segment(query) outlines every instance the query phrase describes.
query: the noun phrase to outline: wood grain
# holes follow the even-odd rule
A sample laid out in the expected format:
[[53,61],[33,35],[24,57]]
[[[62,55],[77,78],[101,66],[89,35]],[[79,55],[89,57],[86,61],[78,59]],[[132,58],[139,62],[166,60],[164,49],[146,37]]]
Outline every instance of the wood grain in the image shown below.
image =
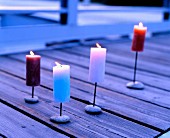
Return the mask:
[[[142,102],[139,104],[134,104],[137,105],[137,106],[135,109],[133,104],[131,104],[130,108],[128,104],[131,103],[133,98],[131,98],[127,96],[122,99],[121,98],[117,101],[117,96],[110,90],[108,95],[105,95],[109,92],[108,91],[107,89],[98,88],[100,92],[102,92],[99,99],[97,99],[97,104],[98,104],[103,107],[112,111],[117,112],[124,115],[129,117],[132,118],[135,116],[136,119],[142,122],[144,122],[151,125],[156,126],[160,128],[166,129],[169,125],[169,122],[166,127],[164,120],[160,126],[161,122],[162,121],[152,118],[148,119],[148,114],[150,115],[148,108],[150,104],[148,106],[147,103],[145,109],[141,110],[141,107],[138,107],[140,105],[142,105],[146,102]],[[71,86],[81,91],[75,91],[72,87],[73,91],[71,94],[73,96],[77,98],[79,98],[83,100],[88,100],[92,101],[93,89],[94,86],[89,84],[90,83],[85,84],[85,83],[77,80],[71,79]],[[89,71],[82,69],[84,68],[78,68],[78,67],[74,69],[73,67],[75,66],[71,65],[71,77],[72,75],[74,79],[75,77],[79,79],[82,78],[83,80],[87,80],[87,77],[86,79],[82,76],[87,76],[88,72]],[[147,92],[139,93],[136,93],[136,91],[133,91],[128,89],[124,88],[124,85],[121,85],[122,89],[127,91],[125,93],[126,95],[130,93],[131,95],[134,94],[133,96],[136,97],[136,95],[142,99],[150,101],[151,100],[145,99],[149,97],[147,97]],[[46,86],[47,87],[52,88],[52,77],[50,77],[50,72],[48,73],[44,71],[43,72],[44,75],[41,76],[45,79],[42,79],[42,84]],[[48,64],[52,63],[55,61],[54,59],[50,60],[50,58],[45,58],[47,57],[42,56],[42,66],[49,70],[50,71]],[[112,95],[114,95],[111,97],[115,97],[114,100],[118,102],[119,103],[124,103],[125,99],[129,99],[129,102],[127,102],[127,107],[126,105],[123,109],[122,106],[122,104],[117,104],[117,106],[112,106],[116,103],[109,97]],[[23,60],[22,56],[24,56],[24,55],[20,54],[12,57],[18,57],[19,60]],[[156,109],[152,110],[154,112],[153,116],[159,109],[154,108]],[[107,101],[106,98],[110,99],[108,103]],[[107,84],[107,85],[107,87],[113,85]],[[119,91],[120,87],[116,87]],[[157,117],[160,116],[159,112],[157,116]],[[126,112],[129,110],[131,110],[131,112]],[[55,55],[57,55],[57,53],[53,53]],[[114,86],[115,87],[118,84],[115,84]],[[104,87],[106,87],[105,85],[101,85]],[[51,50],[50,53],[52,53],[53,52]],[[138,109],[138,112],[135,111]],[[17,65],[19,66],[19,62]],[[154,92],[153,94],[156,96]],[[165,109],[168,111],[170,110]],[[61,60],[60,63],[62,63]],[[112,83],[112,81],[109,82]],[[167,116],[169,116],[168,113]],[[162,117],[159,118],[162,119]]]
[[[168,82],[170,79],[167,77],[166,77],[159,75],[155,74],[151,74],[145,71],[137,70],[137,79],[141,81],[147,85],[150,86],[158,88],[165,90],[170,90],[170,88],[167,84],[167,80]],[[79,51],[79,55],[75,55],[78,54],[73,52],[69,49],[68,48],[67,52],[55,51],[51,51],[52,57],[60,59],[63,61],[67,62],[72,63],[75,65],[77,65],[88,69],[89,63],[89,57],[87,57],[87,54],[90,54],[88,53],[86,53],[86,56],[85,58],[82,54],[81,56]],[[106,74],[114,76],[121,78],[122,78],[129,81],[132,80],[133,74],[133,68],[128,68],[125,66],[115,65],[117,64],[106,63]],[[40,54],[48,56],[48,51],[42,51],[44,52],[40,52]],[[77,60],[80,60],[84,62],[77,62]],[[65,49],[64,51],[66,51]],[[51,57],[50,55],[49,57]],[[69,58],[70,57],[72,58]]]
[[[170,92],[169,80],[170,75],[169,71],[170,59],[170,49],[168,46],[170,42],[168,39],[169,35],[164,36],[160,36],[146,40],[144,52],[139,54],[138,68],[137,73],[137,79],[145,83],[145,89],[141,91],[131,90],[125,87],[126,83],[132,80],[133,75],[134,57],[134,53],[130,52],[131,40],[126,39],[124,38],[119,41],[105,41],[99,40],[102,46],[108,48],[105,81],[102,83],[98,84],[97,91],[96,104],[103,108],[103,114],[94,116],[84,113],[84,107],[88,104],[92,103],[93,95],[94,85],[88,81],[89,58],[90,52],[90,47],[94,46],[91,42],[71,48],[59,49],[52,49],[35,52],[42,56],[41,73],[41,85],[35,88],[35,95],[39,96],[40,102],[34,105],[26,104],[23,99],[26,95],[31,95],[31,88],[25,85],[25,57],[26,53],[15,54],[0,57],[0,101],[20,112],[19,114],[23,114],[34,119],[36,121],[56,131],[70,137],[112,137],[116,138],[123,137],[143,137],[141,138],[154,137],[164,133],[170,128]],[[69,64],[71,67],[71,99],[69,103],[64,103],[63,113],[71,117],[71,122],[66,125],[58,125],[49,121],[50,117],[55,114],[59,114],[59,104],[53,102],[52,92],[53,88],[52,68],[56,60],[62,64]],[[166,38],[168,40],[164,42]],[[6,132],[1,134],[7,134]]]
[[[104,112],[100,115],[96,116],[89,115],[84,112],[84,110],[85,104],[72,100],[68,103],[64,104],[64,108],[63,114],[69,115],[71,118],[71,123],[70,123],[66,125],[58,125],[50,122],[49,120],[50,116],[54,115],[55,113],[59,114],[59,105],[54,103],[53,101],[52,92],[49,90],[45,88],[39,87],[36,88],[36,95],[39,96],[40,100],[39,104],[34,105],[26,104],[23,99],[24,97],[25,96],[29,94],[29,87],[28,87],[24,85],[25,83],[22,79],[14,78],[11,79],[11,76],[4,73],[0,73],[3,79],[4,80],[0,82],[0,84],[4,88],[0,90],[0,96],[3,100],[7,101],[23,110],[28,112],[34,116],[35,116],[49,123],[55,127],[73,135],[77,137],[95,137],[93,136],[100,137],[110,137],[108,136],[115,137],[143,137],[142,131],[146,131],[147,132],[146,137],[151,137],[159,133],[155,131],[132,122],[121,118],[116,116],[115,115]],[[135,131],[131,131],[135,125],[137,129]],[[8,83],[9,81],[10,79],[10,84]]]
[[41,138],[52,137],[64,138],[68,137],[64,135],[59,133],[36,121],[9,107],[1,103],[0,104],[0,123],[1,121],[0,129],[0,133],[4,134],[4,136],[12,138],[28,138],[28,137],[32,138],[43,137]]

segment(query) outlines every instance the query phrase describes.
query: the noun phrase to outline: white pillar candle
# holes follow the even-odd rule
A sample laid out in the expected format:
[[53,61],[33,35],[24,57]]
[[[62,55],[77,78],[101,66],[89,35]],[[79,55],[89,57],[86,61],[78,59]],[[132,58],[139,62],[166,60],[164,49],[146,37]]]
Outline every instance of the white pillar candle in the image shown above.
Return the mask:
[[53,88],[53,93],[55,102],[65,102],[69,101],[70,97],[70,66],[68,65],[62,65],[56,62],[56,66],[53,67],[53,79],[54,83]]
[[92,82],[102,82],[104,79],[105,72],[105,68],[106,52],[106,48],[101,48],[101,47],[97,42],[96,46],[98,47],[94,48],[91,48],[90,57],[89,75],[89,80]]

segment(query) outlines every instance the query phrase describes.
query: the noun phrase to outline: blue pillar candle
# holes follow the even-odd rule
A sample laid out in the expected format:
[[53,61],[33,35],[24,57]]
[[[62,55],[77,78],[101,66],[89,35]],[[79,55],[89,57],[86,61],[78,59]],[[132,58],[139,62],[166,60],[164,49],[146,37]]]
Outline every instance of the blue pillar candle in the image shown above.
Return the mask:
[[60,102],[60,103],[69,101],[70,97],[70,66],[68,65],[62,65],[58,63],[55,64],[57,65],[53,67],[53,82],[54,80],[53,89],[53,93],[55,102]]

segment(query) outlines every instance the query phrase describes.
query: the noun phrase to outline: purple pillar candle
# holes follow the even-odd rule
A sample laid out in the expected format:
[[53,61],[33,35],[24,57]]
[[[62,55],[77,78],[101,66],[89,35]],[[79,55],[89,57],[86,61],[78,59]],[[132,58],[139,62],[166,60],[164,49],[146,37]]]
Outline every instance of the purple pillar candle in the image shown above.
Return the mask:
[[30,50],[30,55],[26,55],[26,85],[29,86],[36,86],[40,85],[40,62],[41,56],[37,55],[33,55],[35,54],[31,51]]

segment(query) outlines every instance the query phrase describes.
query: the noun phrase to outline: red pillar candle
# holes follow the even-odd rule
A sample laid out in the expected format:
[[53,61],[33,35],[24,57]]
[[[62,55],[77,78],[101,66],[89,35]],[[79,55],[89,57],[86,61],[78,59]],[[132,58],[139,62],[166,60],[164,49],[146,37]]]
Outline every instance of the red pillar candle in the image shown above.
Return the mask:
[[41,56],[37,55],[33,55],[35,54],[31,51],[30,50],[30,55],[26,55],[26,85],[31,86],[36,86],[40,85],[40,62]]
[[148,27],[144,27],[142,23],[140,21],[139,25],[135,25],[134,28],[134,32],[132,44],[132,48],[131,46],[132,51],[141,52],[143,51],[144,47],[145,36],[147,28]]

